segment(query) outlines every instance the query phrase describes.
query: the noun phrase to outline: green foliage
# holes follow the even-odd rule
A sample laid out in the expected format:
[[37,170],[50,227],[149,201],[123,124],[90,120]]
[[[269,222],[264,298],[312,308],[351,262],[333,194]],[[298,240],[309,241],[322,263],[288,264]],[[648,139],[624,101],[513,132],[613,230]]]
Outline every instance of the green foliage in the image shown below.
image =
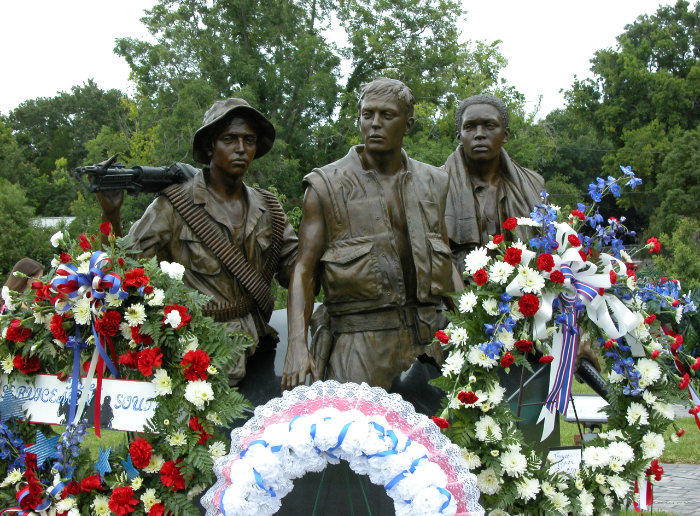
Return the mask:
[[680,280],[685,290],[700,287],[700,262],[697,258],[700,254],[700,223],[699,219],[685,217],[679,220],[673,232],[669,234],[661,234],[659,239],[662,243],[662,252],[654,257],[655,265],[670,277]]

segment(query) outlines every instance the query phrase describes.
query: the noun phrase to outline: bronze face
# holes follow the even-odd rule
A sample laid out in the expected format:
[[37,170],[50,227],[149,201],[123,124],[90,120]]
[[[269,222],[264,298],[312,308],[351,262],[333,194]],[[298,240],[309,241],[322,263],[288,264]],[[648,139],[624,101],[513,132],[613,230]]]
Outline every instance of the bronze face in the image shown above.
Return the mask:
[[244,118],[234,117],[228,125],[218,136],[214,142],[210,166],[211,170],[217,173],[222,173],[226,176],[235,177],[243,176],[247,171],[250,164],[255,157],[257,137],[255,131]]
[[366,150],[370,152],[389,152],[401,148],[403,138],[408,132],[413,123],[413,118],[407,118],[397,99],[386,95],[369,95],[363,99],[360,114],[359,124]]
[[466,157],[473,161],[490,161],[498,158],[503,144],[508,141],[509,128],[503,127],[499,112],[495,107],[488,104],[474,104],[466,108],[463,114],[459,140],[462,144]]

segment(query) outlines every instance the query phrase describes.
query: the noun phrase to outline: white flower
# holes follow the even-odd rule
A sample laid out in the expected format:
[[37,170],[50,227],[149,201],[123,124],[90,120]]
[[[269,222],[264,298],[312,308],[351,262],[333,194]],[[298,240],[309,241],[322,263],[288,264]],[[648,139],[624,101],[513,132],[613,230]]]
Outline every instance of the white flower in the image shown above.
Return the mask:
[[56,269],[61,263],[58,258],[54,257],[51,261],[50,264],[53,269]]
[[493,457],[498,457],[500,455],[500,451],[498,449],[494,449],[490,452]]
[[593,516],[594,507],[593,503],[595,499],[595,497],[585,489],[582,489],[578,496],[578,498],[581,508],[581,516]]
[[498,477],[493,469],[490,468],[483,471],[477,475],[477,486],[481,492],[488,495],[492,495],[498,492],[501,484],[501,479]]
[[634,277],[632,276],[628,276],[626,280],[626,284],[628,289],[633,290],[637,289],[636,288],[636,281]]
[[207,373],[210,375],[214,375],[218,374],[218,370],[215,366],[211,365],[210,364],[207,368]]
[[12,311],[16,308],[16,304],[13,302],[11,292],[8,286],[3,286],[1,290],[1,296],[5,304],[6,310]]
[[61,242],[63,241],[64,237],[62,230],[55,233],[55,234],[51,236],[50,241],[52,246],[54,247],[58,247]]
[[647,390],[645,390],[642,394],[642,398],[646,404],[651,406],[657,401],[657,397],[654,394]]
[[0,366],[2,369],[3,373],[8,375],[13,371],[14,367],[14,358],[12,354],[8,354],[2,361],[0,364]]
[[462,449],[462,456],[470,470],[475,470],[479,468],[482,463],[480,458],[478,454],[470,450]]
[[643,457],[647,459],[658,459],[662,455],[665,445],[665,443],[662,435],[654,432],[649,432],[642,437],[642,447]]
[[624,262],[633,262],[633,261],[630,255],[624,250],[620,250],[620,254]]
[[182,431],[177,431],[171,435],[169,435],[166,439],[171,446],[180,446],[185,445],[187,441],[186,434]]
[[498,383],[492,383],[488,389],[488,399],[494,406],[500,404],[503,399],[506,389]]
[[515,340],[513,333],[503,329],[497,333],[496,337],[504,346],[504,350],[508,351],[512,350],[514,346]]
[[82,296],[75,304],[73,308],[74,317],[77,324],[86,325],[90,323],[92,319],[92,315],[90,303],[90,300]]
[[583,454],[583,461],[586,466],[592,469],[596,469],[598,467],[602,467],[608,464],[609,455],[606,449],[602,447],[594,446],[589,446],[584,449]]
[[453,327],[449,333],[450,339],[453,343],[458,344],[464,344],[468,338],[468,334],[465,328],[461,327]]
[[682,319],[683,315],[683,308],[684,307],[680,306],[676,308],[675,315],[675,319],[677,323],[680,323]]
[[607,447],[608,452],[612,458],[617,460],[621,465],[625,465],[634,459],[634,451],[630,445],[625,442],[613,442]]
[[520,226],[541,227],[541,224],[535,221],[529,217],[516,217],[517,225]]
[[106,295],[105,299],[109,307],[119,307],[122,305],[123,301],[118,295],[112,294],[108,292]]
[[675,419],[675,414],[673,406],[671,404],[662,402],[656,402],[652,407],[653,412],[666,419],[671,420]]
[[523,292],[538,294],[545,285],[544,277],[537,271],[529,267],[522,265],[518,267],[517,284]]
[[23,474],[21,470],[17,468],[15,468],[8,473],[6,477],[0,485],[0,487],[4,487],[15,484],[23,479]]
[[517,301],[513,301],[510,305],[511,310],[510,315],[513,320],[517,322],[523,319],[524,319],[524,317],[520,311],[519,305],[518,305]]
[[469,291],[460,296],[459,307],[459,311],[462,313],[468,313],[472,312],[478,301],[477,296],[473,292]]
[[569,499],[564,493],[560,492],[556,492],[551,498],[550,500],[552,504],[557,511],[562,514],[566,514],[568,513],[567,509],[569,504]]
[[144,505],[145,511],[148,512],[156,504],[162,501],[156,497],[155,490],[154,488],[147,488],[140,498]]
[[538,480],[535,478],[525,478],[515,483],[518,497],[524,501],[534,500],[540,491],[540,486]]
[[164,324],[169,324],[172,328],[176,328],[181,325],[182,319],[180,313],[176,310],[171,310],[167,315],[164,320]]
[[638,424],[640,426],[644,425],[648,425],[649,421],[649,416],[648,412],[641,403],[636,402],[632,402],[628,408],[627,407],[626,416],[627,420],[630,425]]
[[146,315],[145,308],[141,303],[135,303],[127,308],[125,315],[125,320],[129,325],[133,327],[138,326],[144,323],[146,319]]
[[165,369],[156,369],[154,375],[152,382],[155,392],[157,396],[161,396],[165,395],[172,394],[172,381]]
[[98,516],[110,516],[111,512],[109,505],[109,498],[103,495],[97,495],[94,500],[91,506],[94,512]]
[[465,358],[462,352],[453,350],[449,355],[444,361],[442,368],[442,372],[444,376],[449,376],[453,374],[459,374],[464,366]]
[[499,362],[495,359],[491,359],[480,349],[478,345],[474,345],[469,348],[466,359],[470,363],[474,365],[490,369],[495,366]]
[[192,381],[187,384],[184,395],[186,400],[193,404],[198,409],[203,409],[206,403],[214,399],[214,394],[211,385],[206,381]]
[[499,313],[498,304],[498,300],[495,298],[488,298],[483,301],[482,306],[488,315],[493,316],[497,316]]
[[174,262],[170,263],[165,261],[161,261],[160,266],[161,270],[165,273],[171,278],[179,281],[182,280],[185,270],[184,266],[178,263]]
[[489,253],[485,247],[481,247],[472,251],[466,256],[465,261],[465,273],[472,275],[478,270],[486,267],[490,259],[487,253]]
[[196,335],[188,331],[179,337],[178,342],[184,346],[183,352],[183,356],[188,352],[198,349],[198,339]]
[[637,370],[641,373],[640,380],[649,386],[661,378],[661,369],[657,362],[651,359],[645,358],[640,358],[636,365]]
[[500,460],[503,470],[507,474],[513,477],[520,477],[527,469],[527,462],[526,457],[517,451],[512,450],[506,452],[501,455]]
[[223,423],[220,417],[217,412],[210,412],[206,414],[206,419],[211,422],[217,425],[223,425]]
[[142,487],[143,482],[143,478],[141,476],[137,476],[132,480],[131,484],[132,490],[136,491]]
[[163,290],[158,288],[154,288],[153,292],[145,297],[148,305],[152,307],[156,307],[164,305],[164,300],[165,294]]
[[150,473],[155,473],[159,472],[163,465],[165,461],[161,455],[157,454],[153,454],[148,465],[144,469],[145,472]]
[[202,484],[198,484],[194,486],[187,492],[187,496],[188,500],[192,500],[192,499],[200,494],[205,490],[207,486]]
[[89,261],[91,257],[92,253],[87,251],[85,252],[84,252],[77,257],[77,261],[81,262],[86,261],[90,262]]
[[125,322],[121,322],[119,328],[121,334],[124,339],[128,341],[132,339],[131,327]]
[[608,483],[618,499],[623,499],[624,497],[631,487],[631,485],[629,482],[618,475],[613,475],[608,477]]
[[608,379],[610,383],[614,384],[621,383],[625,378],[623,375],[619,374],[612,370],[610,370],[608,374]]
[[514,267],[506,262],[496,261],[489,268],[488,272],[490,280],[494,282],[499,284],[503,284],[507,283],[510,276],[514,269]]
[[221,441],[217,441],[209,445],[209,454],[211,455],[212,459],[216,459],[225,455],[226,453],[226,445]]
[[490,416],[484,414],[475,425],[475,434],[477,439],[483,442],[497,442],[501,440],[502,436],[502,432],[500,427],[496,421]]
[[90,272],[90,262],[88,261],[83,261],[78,263],[77,272],[80,274],[88,275]]

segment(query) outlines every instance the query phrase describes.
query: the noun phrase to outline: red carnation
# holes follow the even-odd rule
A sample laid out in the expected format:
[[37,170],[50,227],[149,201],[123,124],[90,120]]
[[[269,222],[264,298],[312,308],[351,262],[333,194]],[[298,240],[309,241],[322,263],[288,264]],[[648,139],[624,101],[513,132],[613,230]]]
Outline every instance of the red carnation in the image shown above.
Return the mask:
[[533,350],[534,343],[528,340],[522,339],[517,341],[514,344],[516,348],[517,349],[523,353],[529,353]]
[[645,316],[644,322],[647,324],[651,324],[656,320],[656,316],[655,314],[651,314],[646,317]]
[[127,350],[126,353],[119,356],[118,363],[132,369],[136,369],[138,366],[138,352]]
[[147,516],[164,516],[165,514],[165,508],[164,503],[160,502],[158,503],[153,505],[149,511]]
[[79,245],[83,251],[88,251],[91,249],[91,245],[85,234],[80,234],[78,238],[79,238]]
[[581,246],[581,242],[577,235],[571,234],[569,234],[567,238],[569,242],[573,247],[577,247]]
[[510,367],[515,362],[515,358],[514,357],[510,352],[506,352],[502,358],[501,357],[500,366],[506,369]]
[[131,334],[132,336],[132,340],[138,344],[149,345],[153,343],[153,339],[148,335],[140,332],[141,325],[134,327],[130,327]]
[[516,218],[510,217],[505,220],[502,225],[504,229],[513,231],[517,226],[518,224]]
[[181,365],[185,367],[184,374],[185,378],[190,381],[203,380],[207,380],[207,369],[210,364],[210,357],[204,350],[198,349],[196,350],[191,350],[186,353],[180,363]]
[[143,291],[144,295],[149,295],[153,293],[154,289],[154,287],[150,284],[143,287]]
[[493,243],[495,244],[499,244],[503,242],[504,240],[504,235],[502,234],[497,234],[493,236]]
[[539,362],[542,363],[549,363],[553,361],[554,357],[551,355],[545,355],[541,357],[540,356]]
[[107,221],[107,222],[100,223],[99,230],[103,235],[108,236],[110,235],[111,231],[111,223]]
[[681,302],[677,299],[674,299],[672,303],[673,308],[674,307],[678,307],[678,306],[680,303]]
[[461,390],[457,397],[459,401],[467,405],[475,403],[479,399],[477,395],[472,391],[465,392]]
[[537,258],[536,265],[538,269],[543,271],[550,272],[553,268],[555,264],[552,255],[549,253],[541,253]]
[[661,244],[657,238],[655,237],[650,237],[646,242],[649,249],[649,253],[659,253],[661,249]]
[[550,278],[549,276],[550,281],[551,281],[555,283],[563,284],[565,280],[565,277],[562,272],[558,270],[555,270],[550,273]]
[[578,218],[583,221],[585,221],[586,217],[584,213],[582,211],[578,210],[572,210],[571,212],[571,216],[574,217]]
[[136,288],[147,285],[150,279],[150,277],[144,275],[144,268],[136,268],[125,272],[124,279],[122,285],[123,289],[130,287],[134,287]]
[[485,269],[481,269],[477,270],[473,275],[474,281],[480,286],[484,285],[488,280],[488,275]]
[[189,419],[189,427],[194,431],[200,435],[197,442],[199,444],[205,444],[208,439],[213,437],[213,435],[206,432],[203,427],[199,421],[197,415]]
[[114,488],[109,500],[109,509],[119,516],[123,516],[135,511],[135,507],[139,502],[134,496],[134,492],[131,486],[127,486]]
[[66,252],[62,252],[59,256],[59,260],[61,264],[65,264],[70,262],[72,259],[71,255]]
[[690,368],[694,370],[699,370],[700,368],[700,357],[696,357],[695,361],[694,363],[690,365]]
[[688,373],[685,373],[682,378],[678,385],[680,390],[687,388],[690,382],[690,377]]
[[679,438],[683,436],[685,432],[683,428],[680,428],[676,433],[676,434]]
[[180,457],[177,461],[169,460],[164,463],[160,470],[161,480],[162,484],[167,487],[171,487],[173,491],[183,490],[185,486],[185,481],[179,470],[177,465],[183,460]]
[[524,316],[534,316],[537,312],[540,306],[540,302],[538,297],[530,293],[526,293],[518,300],[518,304],[519,310]]
[[587,257],[586,253],[582,250],[579,250],[578,252],[583,262],[585,262],[587,261]]
[[450,426],[449,422],[445,419],[440,417],[432,416],[431,418],[436,425],[440,428],[442,429],[446,429]]
[[102,482],[101,478],[99,474],[94,474],[84,478],[81,482],[81,490],[85,492],[89,492],[93,490],[102,490]]
[[163,355],[160,351],[160,347],[156,347],[152,348],[147,348],[138,352],[137,365],[140,372],[147,377],[153,375],[153,367],[159,367],[162,363],[162,359]]
[[617,276],[615,272],[611,269],[609,272],[610,281],[613,286],[617,281]]
[[674,353],[675,352],[682,346],[683,342],[683,336],[679,334],[678,334],[674,336],[674,341],[671,345],[671,349]]
[[145,438],[138,438],[130,443],[129,450],[133,463],[136,468],[145,468],[150,463],[152,450],[151,444]]
[[125,260],[121,257],[119,257],[117,261],[119,266],[122,267],[124,267],[125,263]]
[[518,248],[513,247],[509,247],[506,251],[505,255],[503,259],[506,263],[508,263],[513,266],[517,265],[521,262],[522,254],[522,250]]
[[447,344],[449,341],[449,335],[445,334],[447,333],[441,330],[438,330],[435,334],[437,340],[443,344]]
[[187,313],[188,308],[184,306],[178,305],[169,305],[164,308],[164,312],[165,316],[163,319],[163,324],[164,326],[168,314],[173,311],[179,312],[181,319],[181,323],[174,329],[178,329],[188,324],[192,317]]
[[58,314],[54,314],[50,323],[50,330],[54,338],[64,343],[68,343],[68,336],[63,326],[65,319],[64,315]]
[[604,346],[606,349],[610,349],[611,348],[615,345],[616,341],[612,339],[608,339],[604,344]]
[[26,340],[31,334],[31,330],[29,328],[25,328],[21,326],[21,321],[18,319],[13,319],[11,322],[6,334],[6,339],[9,341],[18,342],[22,342]]
[[95,330],[100,334],[107,336],[115,336],[119,330],[119,326],[121,321],[121,314],[118,312],[113,310],[104,312],[103,316],[95,321]]
[[655,359],[659,356],[660,352],[659,350],[654,350],[653,352],[652,350],[651,356],[654,360]]
[[68,376],[65,372],[61,371],[60,370],[58,374],[57,372],[57,379],[62,382],[66,380],[68,377]]
[[40,369],[40,362],[38,356],[31,356],[25,360],[21,354],[14,356],[13,363],[14,367],[19,370],[24,374],[29,374],[36,371]]
[[61,493],[61,498],[64,499],[70,495],[75,496],[81,492],[80,484],[75,481],[71,481],[65,485]]
[[697,415],[700,411],[700,405],[696,405],[696,406],[690,409],[689,409],[688,413],[692,415]]

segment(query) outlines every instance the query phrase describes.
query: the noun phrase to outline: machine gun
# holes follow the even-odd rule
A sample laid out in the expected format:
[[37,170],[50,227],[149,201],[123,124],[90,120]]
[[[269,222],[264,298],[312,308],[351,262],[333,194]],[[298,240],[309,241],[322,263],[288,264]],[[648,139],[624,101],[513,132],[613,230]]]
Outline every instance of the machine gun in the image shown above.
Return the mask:
[[191,179],[199,170],[185,163],[175,163],[169,166],[158,167],[138,166],[131,168],[126,168],[123,163],[117,161],[118,153],[104,162],[89,166],[75,167],[74,174],[79,182],[91,193],[103,191],[126,190],[128,194],[137,195],[141,193],[155,193],[172,184],[185,182]]

